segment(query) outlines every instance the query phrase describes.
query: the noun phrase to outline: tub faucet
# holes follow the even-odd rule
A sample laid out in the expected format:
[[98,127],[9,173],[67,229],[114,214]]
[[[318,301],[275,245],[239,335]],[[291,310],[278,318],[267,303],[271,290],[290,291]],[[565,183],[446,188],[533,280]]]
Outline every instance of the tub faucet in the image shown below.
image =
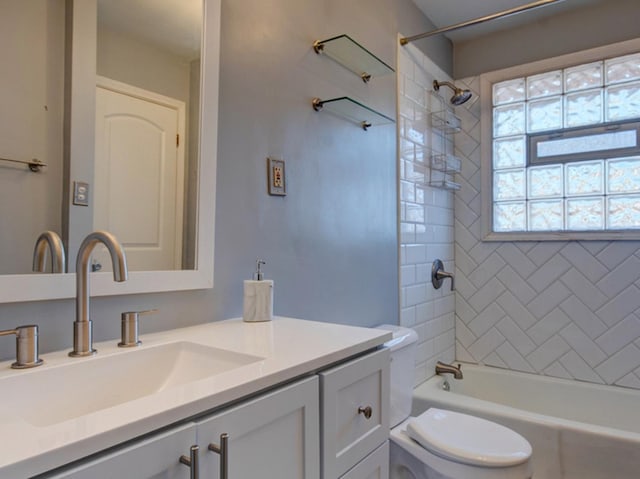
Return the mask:
[[455,379],[463,379],[463,374],[461,370],[461,363],[456,366],[448,364],[439,361],[436,363],[435,370],[436,374],[452,374]]
[[34,249],[32,270],[35,272],[44,272],[45,268],[46,258],[48,249],[51,259],[51,273],[64,273],[66,260],[63,243],[59,235],[52,231],[44,231],[37,239]]
[[113,276],[115,282],[122,282],[127,280],[127,266],[124,250],[114,235],[105,231],[95,231],[87,236],[80,245],[77,256],[76,265],[76,320],[74,324],[74,332],[73,351],[68,354],[73,357],[89,356],[96,353],[92,345],[92,322],[89,318],[89,289],[88,280],[90,269],[90,257],[97,243],[103,243],[109,251],[113,266]]

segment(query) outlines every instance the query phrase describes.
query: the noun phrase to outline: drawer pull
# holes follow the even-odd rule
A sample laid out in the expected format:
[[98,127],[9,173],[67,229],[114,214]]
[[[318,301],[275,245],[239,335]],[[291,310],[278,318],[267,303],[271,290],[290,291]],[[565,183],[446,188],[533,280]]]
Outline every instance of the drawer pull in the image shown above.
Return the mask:
[[219,446],[215,444],[211,443],[207,446],[209,450],[216,453],[220,455],[220,470],[219,475],[220,479],[228,479],[228,440],[229,436],[227,432],[220,435],[220,444]]
[[361,405],[358,409],[358,413],[361,414],[363,414],[366,419],[370,419],[372,415],[372,410],[371,406],[362,407]]
[[182,455],[179,460],[180,463],[190,467],[190,479],[199,479],[199,465],[198,456],[199,448],[196,444],[190,447],[190,455],[189,457]]

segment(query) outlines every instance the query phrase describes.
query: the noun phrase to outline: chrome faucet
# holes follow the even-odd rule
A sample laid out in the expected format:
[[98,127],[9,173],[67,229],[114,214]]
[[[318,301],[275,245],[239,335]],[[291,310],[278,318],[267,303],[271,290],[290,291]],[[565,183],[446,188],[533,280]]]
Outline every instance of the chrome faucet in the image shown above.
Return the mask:
[[0,336],[16,335],[16,360],[10,367],[14,369],[25,369],[40,366],[44,361],[39,358],[38,325],[28,325],[24,326],[20,326],[10,330],[0,331]]
[[73,350],[68,356],[79,357],[93,355],[97,351],[93,349],[92,322],[89,318],[89,304],[90,300],[88,280],[90,269],[90,257],[97,243],[103,243],[109,251],[113,266],[114,281],[122,282],[127,280],[127,268],[124,250],[114,235],[105,231],[95,231],[87,236],[80,245],[77,256],[76,265],[76,320],[74,324],[74,333]]
[[37,238],[33,255],[33,264],[32,268],[34,272],[44,272],[47,253],[47,249],[50,252],[52,273],[64,273],[66,260],[63,243],[59,235],[52,231],[45,231]]
[[436,363],[435,370],[436,374],[440,375],[441,374],[452,374],[455,379],[463,379],[463,374],[461,368],[461,363],[456,366],[448,364],[439,361]]

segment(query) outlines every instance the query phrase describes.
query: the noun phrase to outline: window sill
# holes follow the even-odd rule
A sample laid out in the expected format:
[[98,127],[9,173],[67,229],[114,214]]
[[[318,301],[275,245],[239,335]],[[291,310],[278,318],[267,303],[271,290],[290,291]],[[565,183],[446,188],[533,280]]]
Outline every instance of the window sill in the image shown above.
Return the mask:
[[482,240],[486,242],[501,242],[524,241],[603,241],[624,240],[635,241],[640,240],[640,230],[619,230],[615,231],[580,231],[548,232],[491,232],[483,235]]

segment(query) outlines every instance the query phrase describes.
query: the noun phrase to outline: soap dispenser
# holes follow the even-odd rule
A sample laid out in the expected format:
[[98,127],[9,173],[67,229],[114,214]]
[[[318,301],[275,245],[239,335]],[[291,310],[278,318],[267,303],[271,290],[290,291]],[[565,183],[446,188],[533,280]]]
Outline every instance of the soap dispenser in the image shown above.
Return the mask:
[[253,280],[244,280],[244,287],[243,310],[243,321],[248,322],[261,322],[273,320],[273,280],[264,280],[261,265],[267,264],[262,260],[258,259],[256,262],[256,271],[253,276]]

